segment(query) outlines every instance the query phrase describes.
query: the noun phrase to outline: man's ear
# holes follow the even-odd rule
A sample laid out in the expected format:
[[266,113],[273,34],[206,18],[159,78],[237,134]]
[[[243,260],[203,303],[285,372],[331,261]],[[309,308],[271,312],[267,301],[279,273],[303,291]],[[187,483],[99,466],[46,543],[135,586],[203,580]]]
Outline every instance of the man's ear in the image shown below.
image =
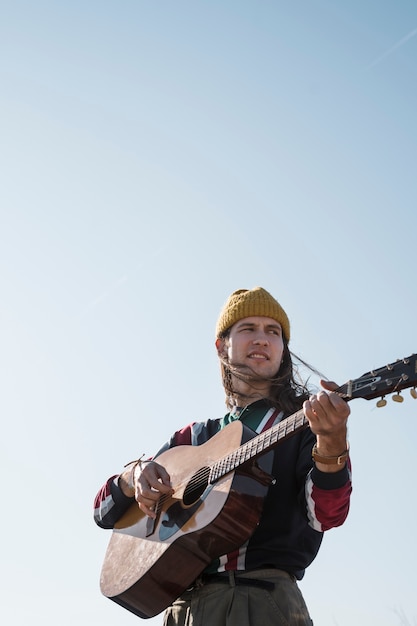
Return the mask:
[[216,350],[217,348],[217,353],[219,357],[225,357],[227,352],[226,340],[223,338],[217,338],[215,342]]

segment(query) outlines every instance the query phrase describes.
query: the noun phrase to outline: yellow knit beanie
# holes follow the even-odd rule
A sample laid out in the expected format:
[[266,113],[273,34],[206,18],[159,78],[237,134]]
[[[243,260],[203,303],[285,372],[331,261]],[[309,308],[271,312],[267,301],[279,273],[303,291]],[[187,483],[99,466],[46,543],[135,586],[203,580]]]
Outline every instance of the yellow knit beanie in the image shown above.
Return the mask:
[[269,292],[259,286],[251,290],[241,289],[233,292],[226,302],[220,314],[216,327],[216,337],[218,338],[228,329],[241,319],[252,316],[262,316],[269,317],[281,324],[284,337],[285,337],[288,343],[290,339],[290,324],[286,313],[279,303],[273,298]]

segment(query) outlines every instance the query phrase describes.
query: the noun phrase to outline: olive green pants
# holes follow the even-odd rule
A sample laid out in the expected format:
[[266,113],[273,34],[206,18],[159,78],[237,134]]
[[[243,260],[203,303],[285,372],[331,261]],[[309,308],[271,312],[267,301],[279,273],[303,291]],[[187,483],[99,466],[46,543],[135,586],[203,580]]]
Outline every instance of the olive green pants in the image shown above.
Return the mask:
[[198,583],[179,598],[165,611],[164,626],[312,626],[313,622],[310,617],[303,597],[295,580],[285,572],[273,569],[264,569],[253,572],[238,572],[236,578],[233,572],[221,578],[214,577],[202,583]]

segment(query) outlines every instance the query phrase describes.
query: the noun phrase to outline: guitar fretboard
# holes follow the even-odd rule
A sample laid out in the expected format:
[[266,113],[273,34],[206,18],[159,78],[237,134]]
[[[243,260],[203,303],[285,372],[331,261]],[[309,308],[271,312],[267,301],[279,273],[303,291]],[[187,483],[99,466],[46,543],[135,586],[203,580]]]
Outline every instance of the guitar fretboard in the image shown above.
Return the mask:
[[279,443],[293,435],[300,430],[308,426],[308,421],[305,416],[302,409],[267,430],[259,434],[238,448],[232,453],[224,457],[212,465],[209,483],[213,483],[218,479],[272,448]]

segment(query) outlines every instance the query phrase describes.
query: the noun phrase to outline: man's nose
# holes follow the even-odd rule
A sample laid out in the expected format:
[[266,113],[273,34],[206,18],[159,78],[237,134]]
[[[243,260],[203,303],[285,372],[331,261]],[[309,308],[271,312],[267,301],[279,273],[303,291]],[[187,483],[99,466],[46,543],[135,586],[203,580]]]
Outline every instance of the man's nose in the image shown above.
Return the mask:
[[256,334],[256,335],[253,339],[253,343],[259,345],[267,345],[269,342],[267,335],[264,333],[260,332]]

